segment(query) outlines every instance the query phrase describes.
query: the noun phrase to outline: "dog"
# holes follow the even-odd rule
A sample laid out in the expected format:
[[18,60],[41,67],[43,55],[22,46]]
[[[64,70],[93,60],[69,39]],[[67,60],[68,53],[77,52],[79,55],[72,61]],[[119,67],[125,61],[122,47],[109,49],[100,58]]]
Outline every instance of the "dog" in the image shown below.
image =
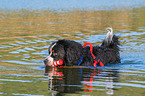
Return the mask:
[[[106,38],[105,38],[100,46],[98,45],[93,46],[92,49],[92,53],[91,50],[91,46],[89,46],[83,47],[80,43],[70,40],[63,39],[56,41],[58,42],[53,42],[48,49],[49,55],[49,56],[44,59],[44,62],[46,66],[53,66],[54,68],[54,62],[61,60],[63,61],[63,65],[62,63],[61,66],[94,66],[95,62],[94,64],[95,60],[97,62],[96,64],[97,66],[97,63],[101,63],[105,65],[109,63],[120,63],[120,55],[119,51],[120,51],[119,47],[120,43],[118,39],[120,37],[113,34],[113,29],[109,27],[107,28],[106,28],[108,32]],[[59,64],[55,64],[55,66],[60,66]],[[99,67],[99,64],[98,65]]]

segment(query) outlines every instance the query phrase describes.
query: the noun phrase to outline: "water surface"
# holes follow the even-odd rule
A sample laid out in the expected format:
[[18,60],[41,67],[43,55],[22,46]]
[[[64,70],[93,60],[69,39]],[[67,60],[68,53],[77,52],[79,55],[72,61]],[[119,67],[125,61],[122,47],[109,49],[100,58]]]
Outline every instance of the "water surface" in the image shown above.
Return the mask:
[[[106,96],[110,95],[115,96],[144,96],[145,92],[145,53],[145,17],[145,7],[143,6],[134,5],[134,7],[130,7],[129,4],[125,7],[127,8],[121,7],[117,9],[113,8],[110,10],[106,9],[100,10],[97,8],[94,9],[76,8],[70,10],[67,6],[63,9],[68,11],[61,12],[50,8],[44,10],[36,9],[33,6],[31,10],[28,8],[24,9],[17,7],[10,11],[11,6],[6,9],[1,7],[0,14],[0,79],[0,95],[5,96],[9,95],[10,96],[14,95],[23,96],[59,96],[63,95],[70,96]],[[109,26],[113,27],[115,34],[120,37],[121,46],[120,44],[121,52],[120,50],[121,58],[121,64],[109,64],[103,68],[101,67],[94,68],[92,67],[75,67],[53,68],[48,68],[43,67],[43,60],[48,54],[47,49],[51,43],[59,39],[65,39],[74,40],[82,44],[86,42],[92,42],[93,45],[100,44],[107,34],[105,29]],[[36,10],[32,10],[33,8]]]

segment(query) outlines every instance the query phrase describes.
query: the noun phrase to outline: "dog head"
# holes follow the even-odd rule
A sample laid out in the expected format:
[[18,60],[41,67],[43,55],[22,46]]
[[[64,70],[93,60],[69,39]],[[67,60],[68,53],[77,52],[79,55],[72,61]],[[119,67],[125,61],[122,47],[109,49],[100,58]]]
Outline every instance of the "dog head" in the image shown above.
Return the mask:
[[77,65],[81,58],[82,54],[82,49],[83,49],[82,45],[74,41],[62,39],[63,40],[58,40],[58,41],[51,44],[48,50],[49,54],[49,56],[45,58],[44,62],[47,67],[47,65],[49,66],[53,66],[53,63],[56,61],[61,60],[59,59],[63,60],[63,65],[71,66],[73,65]]
[[46,66],[52,66],[53,64],[53,62],[58,61],[60,59],[64,60],[65,53],[64,46],[63,45],[56,42],[55,42],[53,43],[52,43],[48,49],[49,56],[44,59],[44,62]]

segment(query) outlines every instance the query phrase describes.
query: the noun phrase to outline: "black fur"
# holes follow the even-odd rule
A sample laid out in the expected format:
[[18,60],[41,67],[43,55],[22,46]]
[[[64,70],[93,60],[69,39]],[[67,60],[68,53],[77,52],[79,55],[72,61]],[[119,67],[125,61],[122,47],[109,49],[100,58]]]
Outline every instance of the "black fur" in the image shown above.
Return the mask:
[[[54,59],[54,61],[59,61],[57,60],[62,59],[63,61],[63,65],[66,66],[77,66],[81,59],[82,56],[83,58],[83,59],[80,65],[81,66],[93,66],[93,58],[90,51],[90,47],[88,46],[84,48],[83,47],[80,43],[74,41],[62,39],[63,40],[58,40],[56,43],[56,44],[53,49],[55,54],[56,53],[58,54],[54,56],[53,57],[53,53],[52,56]],[[112,40],[109,44],[106,40],[103,41],[101,46],[93,46],[93,53],[96,57],[100,59],[103,64],[114,63],[120,63],[120,58],[119,49],[118,45],[119,45],[118,37],[114,35],[113,34]]]

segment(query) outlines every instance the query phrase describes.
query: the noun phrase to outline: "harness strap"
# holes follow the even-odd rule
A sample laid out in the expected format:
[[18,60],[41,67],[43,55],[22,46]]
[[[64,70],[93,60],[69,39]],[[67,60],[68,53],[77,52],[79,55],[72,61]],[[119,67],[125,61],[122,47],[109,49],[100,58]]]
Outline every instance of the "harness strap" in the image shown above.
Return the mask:
[[81,60],[79,61],[78,66],[82,63],[83,59],[83,57],[81,55]]
[[93,57],[94,62],[93,65],[95,67],[97,67],[97,64],[100,64],[101,67],[104,67],[104,65],[101,61],[101,60],[94,56],[93,51],[93,47],[91,43],[90,42],[86,42],[83,46],[84,49],[86,45],[89,45],[90,46],[90,50],[91,54]]

